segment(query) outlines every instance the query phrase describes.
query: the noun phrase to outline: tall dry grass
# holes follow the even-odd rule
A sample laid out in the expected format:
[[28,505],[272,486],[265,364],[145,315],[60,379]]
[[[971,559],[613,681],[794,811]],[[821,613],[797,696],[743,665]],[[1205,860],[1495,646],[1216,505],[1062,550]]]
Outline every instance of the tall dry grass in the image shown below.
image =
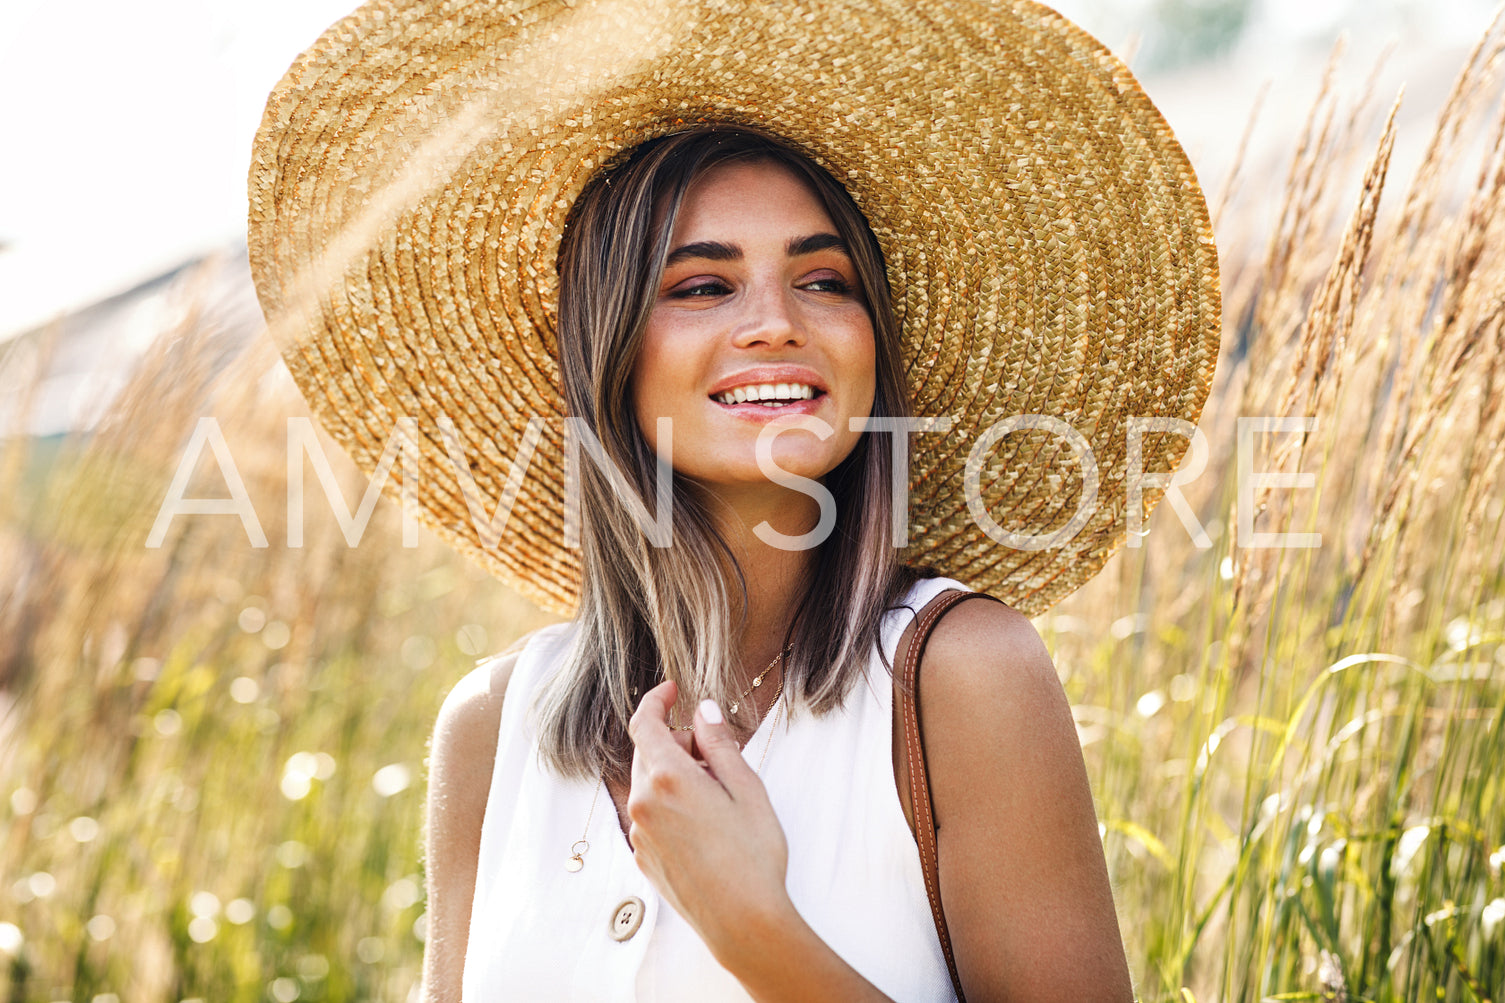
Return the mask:
[[[1397,120],[1383,100],[1343,101],[1334,71],[1272,192],[1250,163],[1213,196],[1225,266],[1226,326],[1218,383],[1201,426],[1211,446],[1207,470],[1184,490],[1214,542],[1201,551],[1162,504],[1145,539],[1040,622],[1076,706],[1133,966],[1143,999],[1499,1000],[1505,980],[1505,589],[1502,542],[1505,345],[1505,107],[1499,80],[1505,30],[1495,25],[1461,73],[1415,178],[1401,191],[1388,178]],[[441,695],[472,661],[543,619],[430,540],[407,551],[386,504],[359,548],[347,547],[327,510],[311,502],[306,546],[285,548],[286,417],[302,411],[279,365],[262,343],[226,362],[226,334],[211,301],[164,337],[102,426],[43,459],[22,439],[0,451],[0,669],[10,705],[0,725],[1,933],[11,999],[402,1000],[414,986],[421,949],[420,789],[424,744]],[[180,518],[159,550],[143,543],[197,417],[216,415],[272,546],[255,550],[233,516]],[[1309,434],[1255,436],[1253,470],[1314,473],[1314,486],[1238,492],[1237,418],[1250,415],[1315,416]],[[1236,531],[1243,509],[1258,532],[1320,532],[1320,548],[1249,549]],[[206,458],[191,495],[224,495],[224,480]],[[364,485],[342,465],[347,502]]]
[[[433,540],[404,550],[396,516],[382,504],[359,547],[349,547],[317,489],[310,492],[304,547],[286,547],[287,417],[305,413],[285,371],[264,342],[224,364],[226,335],[207,312],[191,312],[181,329],[166,333],[103,424],[38,471],[13,440],[5,465],[3,618],[8,690],[17,700],[4,719],[0,771],[7,834],[0,842],[0,915],[25,937],[9,962],[9,999],[28,1000],[118,998],[123,1000],[404,999],[417,979],[421,954],[421,795],[426,736],[444,693],[480,654],[545,621],[529,604],[469,569]],[[215,416],[271,546],[256,550],[235,515],[179,516],[158,550],[144,544],[196,421]],[[226,478],[206,451],[187,497],[225,497]],[[329,447],[352,510],[365,484],[336,447]]]
[[[1417,174],[1402,191],[1386,184],[1396,136],[1396,109],[1378,103],[1372,82],[1347,105],[1330,71],[1277,193],[1240,185],[1214,200],[1225,269],[1225,336],[1218,383],[1202,423],[1212,450],[1207,472],[1185,490],[1201,518],[1216,526],[1213,549],[1198,551],[1167,505],[1157,510],[1143,549],[1129,549],[1043,623],[1078,709],[1128,940],[1145,999],[1500,1000],[1505,982],[1505,790],[1505,554],[1502,549],[1505,335],[1505,107],[1500,83],[1505,27],[1497,21],[1472,54],[1440,113]],[[1238,495],[1237,417],[1262,415],[1314,417],[1309,432],[1252,436],[1252,470],[1313,474],[1311,487],[1254,487]],[[1240,515],[1259,533],[1321,533],[1319,548],[1249,548]]]

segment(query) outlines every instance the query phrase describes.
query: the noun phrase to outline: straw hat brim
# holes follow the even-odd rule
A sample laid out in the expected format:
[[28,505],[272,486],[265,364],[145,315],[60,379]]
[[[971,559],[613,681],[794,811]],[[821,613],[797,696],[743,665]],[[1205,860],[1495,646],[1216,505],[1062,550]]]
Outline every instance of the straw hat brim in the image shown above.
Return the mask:
[[[932,566],[1035,616],[1090,578],[1125,539],[1130,416],[1197,420],[1211,385],[1221,329],[1218,262],[1206,206],[1191,165],[1160,114],[1120,59],[1057,13],[1026,0],[796,0],[792,2],[413,2],[377,0],[336,24],[297,60],[270,97],[251,164],[249,246],[254,279],[270,328],[316,417],[367,473],[376,470],[402,419],[414,449],[390,470],[435,532],[547,609],[568,614],[579,595],[578,553],[564,545],[563,405],[556,359],[557,252],[565,213],[597,169],[644,140],[707,122],[737,123],[772,131],[802,149],[846,186],[873,226],[886,258],[916,415],[955,417],[950,433],[919,437],[912,464],[909,562]],[[966,501],[966,459],[983,431],[1016,415],[1048,415],[1080,432],[1097,467],[1096,504],[1071,539],[1041,550],[998,544]],[[1070,524],[1085,486],[1075,444],[1038,428],[1004,436],[973,466],[981,505],[997,531],[1045,535]],[[1141,470],[1174,470],[1189,441],[1179,433],[1145,434]],[[529,419],[546,419],[525,477],[507,491]],[[477,531],[507,494],[511,515],[493,547]],[[468,498],[445,435],[445,418],[475,482]],[[1163,490],[1143,490],[1146,513]]]

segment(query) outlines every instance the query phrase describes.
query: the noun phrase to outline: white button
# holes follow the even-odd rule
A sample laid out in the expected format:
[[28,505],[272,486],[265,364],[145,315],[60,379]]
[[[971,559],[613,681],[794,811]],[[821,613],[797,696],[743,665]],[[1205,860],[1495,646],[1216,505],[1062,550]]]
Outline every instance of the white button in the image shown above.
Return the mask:
[[609,932],[614,940],[624,941],[632,937],[640,927],[645,913],[645,906],[643,900],[632,895],[619,904],[611,918]]

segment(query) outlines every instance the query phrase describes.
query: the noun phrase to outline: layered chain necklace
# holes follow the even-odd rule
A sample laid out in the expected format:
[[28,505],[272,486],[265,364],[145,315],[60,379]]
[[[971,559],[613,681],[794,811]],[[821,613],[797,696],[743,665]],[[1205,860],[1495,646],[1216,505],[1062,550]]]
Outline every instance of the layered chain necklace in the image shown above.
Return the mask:
[[[753,680],[750,686],[742,692],[729,704],[727,709],[728,713],[735,715],[739,710],[741,701],[749,696],[752,692],[763,684],[764,679],[781,660],[785,658],[791,648],[787,646],[777,654],[770,662]],[[671,710],[670,729],[678,731],[693,731],[693,724],[680,725],[673,723]],[[782,676],[779,684],[782,686]],[[778,699],[776,694],[774,701]]]
[[[587,837],[601,790],[605,785],[604,772],[596,787],[581,838],[573,843],[565,863],[565,869],[571,873],[580,871],[584,865],[584,856],[591,846]],[[774,715],[755,773],[760,774],[784,707],[781,701],[784,685],[782,672],[769,709]],[[755,677],[751,685],[730,704],[728,710],[735,714],[740,706],[740,701],[744,699],[762,684],[765,677],[791,650],[787,647],[776,655],[766,668]],[[676,725],[671,722],[667,726],[672,730],[693,730],[693,725]]]

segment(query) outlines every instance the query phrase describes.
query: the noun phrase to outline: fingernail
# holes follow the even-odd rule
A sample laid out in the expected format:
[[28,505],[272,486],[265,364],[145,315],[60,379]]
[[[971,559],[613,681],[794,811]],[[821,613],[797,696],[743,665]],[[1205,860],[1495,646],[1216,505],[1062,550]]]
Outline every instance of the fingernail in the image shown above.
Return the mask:
[[713,725],[720,725],[725,721],[721,710],[716,702],[708,698],[704,700],[700,703],[699,708],[701,715],[706,722]]

